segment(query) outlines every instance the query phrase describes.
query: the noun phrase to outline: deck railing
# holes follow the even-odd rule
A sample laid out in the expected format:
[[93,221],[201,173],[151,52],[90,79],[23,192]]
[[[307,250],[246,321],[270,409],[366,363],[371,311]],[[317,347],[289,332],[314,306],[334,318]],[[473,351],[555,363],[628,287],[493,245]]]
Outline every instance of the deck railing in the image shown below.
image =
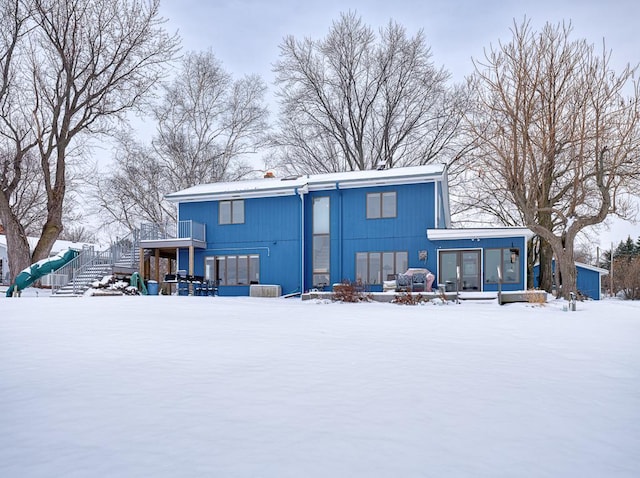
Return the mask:
[[124,265],[125,261],[128,265],[137,266],[138,262],[136,256],[139,245],[138,239],[140,234],[139,230],[134,230],[126,237],[117,241],[104,251],[95,251],[94,246],[85,246],[73,260],[51,273],[51,286],[53,294],[70,283],[74,285],[74,294],[80,291],[75,289],[80,287],[77,283],[77,278],[88,271],[92,268],[103,266],[112,266],[118,263]]
[[71,261],[60,268],[51,273],[52,279],[51,289],[53,294],[66,285],[72,283],[74,287],[73,293],[75,294],[80,291],[75,289],[77,284],[76,280],[81,274],[92,266],[100,264],[111,263],[111,250],[96,252],[92,246],[87,247],[83,247],[82,251]]
[[206,240],[205,231],[205,225],[191,220],[187,220],[176,223],[157,224],[147,223],[141,225],[140,236],[140,240],[155,240],[178,239],[190,239],[204,242]]

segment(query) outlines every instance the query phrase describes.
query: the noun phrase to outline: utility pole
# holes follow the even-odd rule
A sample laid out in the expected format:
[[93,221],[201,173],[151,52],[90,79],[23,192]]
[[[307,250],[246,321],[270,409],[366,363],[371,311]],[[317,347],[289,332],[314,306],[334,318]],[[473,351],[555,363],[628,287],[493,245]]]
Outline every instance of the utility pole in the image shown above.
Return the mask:
[[610,264],[610,294],[612,298],[614,295],[614,253],[613,242],[611,243]]

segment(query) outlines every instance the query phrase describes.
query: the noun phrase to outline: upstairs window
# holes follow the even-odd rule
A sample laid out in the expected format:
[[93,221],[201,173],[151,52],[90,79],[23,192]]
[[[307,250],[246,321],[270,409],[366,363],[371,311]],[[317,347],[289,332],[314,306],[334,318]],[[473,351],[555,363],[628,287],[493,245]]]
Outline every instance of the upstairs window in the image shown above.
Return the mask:
[[367,219],[393,218],[397,216],[396,195],[396,191],[391,192],[373,193],[367,193],[366,206]]
[[245,222],[244,209],[244,200],[232,200],[228,201],[219,201],[219,224],[223,225],[228,224],[242,224]]

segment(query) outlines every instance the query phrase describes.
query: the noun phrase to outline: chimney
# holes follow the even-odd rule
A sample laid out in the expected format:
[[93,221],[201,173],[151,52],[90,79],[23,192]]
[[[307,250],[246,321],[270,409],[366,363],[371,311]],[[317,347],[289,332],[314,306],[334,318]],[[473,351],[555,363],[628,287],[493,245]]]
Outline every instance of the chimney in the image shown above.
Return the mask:
[[273,172],[269,171],[268,171],[264,174],[264,178],[275,178],[275,176]]

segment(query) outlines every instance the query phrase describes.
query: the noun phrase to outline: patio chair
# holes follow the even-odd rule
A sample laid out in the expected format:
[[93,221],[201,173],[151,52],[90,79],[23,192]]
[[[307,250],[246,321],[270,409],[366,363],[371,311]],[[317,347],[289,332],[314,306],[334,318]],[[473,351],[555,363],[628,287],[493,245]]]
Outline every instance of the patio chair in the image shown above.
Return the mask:
[[411,291],[416,292],[425,292],[427,287],[426,282],[427,284],[427,274],[420,272],[414,272],[412,275]]
[[397,280],[396,289],[398,291],[409,291],[411,288],[411,276],[410,276],[406,274],[399,273],[398,272],[396,282]]
[[206,283],[200,282],[194,282],[193,286],[194,290],[194,295],[197,296],[206,296],[207,294],[207,288]]
[[218,294],[218,290],[219,280],[208,280],[206,284],[207,293],[206,295],[210,296],[214,296]]

